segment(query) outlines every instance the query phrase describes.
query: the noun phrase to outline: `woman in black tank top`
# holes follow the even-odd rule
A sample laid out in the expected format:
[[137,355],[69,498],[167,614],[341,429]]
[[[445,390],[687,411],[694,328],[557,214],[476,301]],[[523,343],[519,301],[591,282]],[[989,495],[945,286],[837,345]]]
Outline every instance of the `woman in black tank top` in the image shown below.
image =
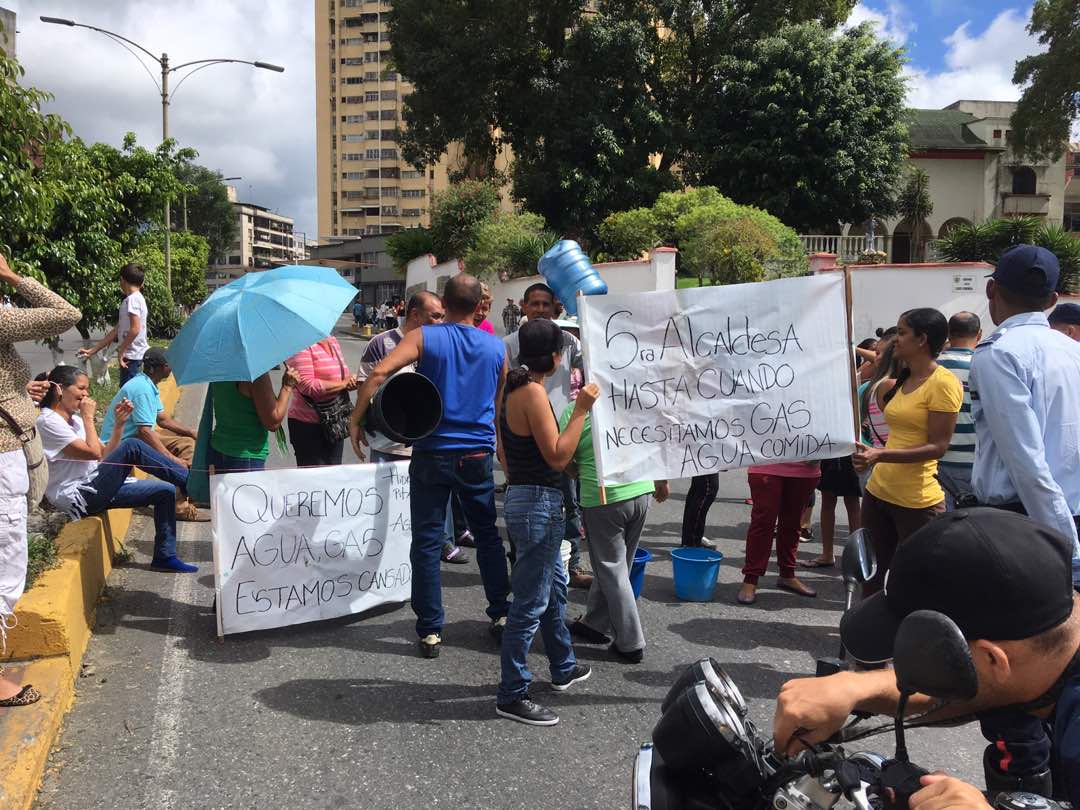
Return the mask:
[[509,479],[504,504],[505,523],[516,553],[511,582],[513,596],[502,641],[501,678],[497,696],[497,715],[532,725],[553,725],[559,721],[555,713],[530,701],[528,691],[532,677],[527,665],[527,655],[537,628],[543,633],[554,690],[561,691],[588,677],[591,670],[576,661],[565,619],[567,581],[560,554],[564,519],[560,475],[575,453],[587,413],[600,394],[595,383],[580,390],[572,417],[561,435],[542,380],[556,370],[562,351],[562,332],[550,319],[527,322],[520,330],[520,357],[510,359],[514,369],[508,374],[500,417],[500,459]]

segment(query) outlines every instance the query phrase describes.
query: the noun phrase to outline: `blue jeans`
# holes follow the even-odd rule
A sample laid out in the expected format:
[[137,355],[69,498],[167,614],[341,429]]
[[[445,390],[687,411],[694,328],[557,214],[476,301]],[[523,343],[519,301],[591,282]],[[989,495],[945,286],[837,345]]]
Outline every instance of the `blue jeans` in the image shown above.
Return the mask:
[[231,472],[261,471],[265,469],[266,459],[248,458],[235,457],[226,455],[210,447],[207,456],[207,465],[215,468],[215,474],[223,474]]
[[561,490],[547,487],[511,485],[507,488],[504,505],[504,516],[509,534],[517,553],[512,573],[512,600],[503,636],[501,655],[501,677],[496,703],[503,705],[524,697],[528,692],[532,676],[528,668],[528,653],[537,629],[541,632],[553,680],[567,675],[577,664],[565,618],[567,587],[560,551],[564,533],[563,494]]
[[414,450],[410,466],[410,508],[412,531],[410,558],[412,566],[411,606],[417,617],[416,630],[420,637],[441,632],[444,620],[441,592],[440,560],[445,532],[448,501],[452,493],[457,493],[476,542],[476,557],[488,604],[487,614],[492,620],[505,616],[508,609],[509,580],[504,546],[496,528],[496,512],[492,471],[492,453],[488,450],[429,453]]
[[[154,560],[162,560],[176,556],[175,502],[177,489],[186,492],[188,471],[137,438],[128,438],[120,443],[114,451],[108,455],[88,485],[90,491],[85,492],[86,514],[97,515],[111,508],[152,506],[154,511],[155,531]],[[124,482],[135,466],[161,480],[142,480],[131,483]]]
[[119,379],[120,386],[122,386],[127,382],[140,374],[142,370],[142,360],[129,360],[126,361],[127,365],[126,368],[121,364],[119,368],[120,372]]

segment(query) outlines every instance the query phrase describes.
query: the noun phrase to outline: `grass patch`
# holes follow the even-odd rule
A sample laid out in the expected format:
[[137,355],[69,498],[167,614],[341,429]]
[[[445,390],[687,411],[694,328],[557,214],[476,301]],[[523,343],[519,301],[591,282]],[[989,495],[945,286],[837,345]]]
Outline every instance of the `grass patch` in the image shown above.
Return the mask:
[[[690,288],[695,288],[699,286],[697,277],[677,276],[676,281],[676,285],[677,289]],[[713,286],[711,279],[705,277],[703,286]]]
[[54,539],[42,534],[34,533],[28,535],[28,556],[26,576],[26,588],[29,589],[37,578],[46,571],[56,567],[59,562],[58,550]]

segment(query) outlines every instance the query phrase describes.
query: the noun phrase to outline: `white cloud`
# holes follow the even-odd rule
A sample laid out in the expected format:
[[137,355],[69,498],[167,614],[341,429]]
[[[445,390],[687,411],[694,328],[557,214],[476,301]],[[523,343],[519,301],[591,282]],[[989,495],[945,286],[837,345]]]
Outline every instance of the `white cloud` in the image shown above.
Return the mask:
[[906,7],[898,0],[886,0],[884,11],[872,7],[863,2],[857,3],[843,27],[851,28],[865,22],[870,22],[876,27],[880,35],[892,41],[898,45],[903,45],[915,30],[916,26],[910,16]]
[[[172,64],[217,57],[273,62],[287,67],[284,75],[241,65],[216,65],[201,71],[179,86],[173,73],[174,102],[170,105],[170,134],[182,144],[199,150],[199,162],[228,176],[243,176],[236,184],[241,197],[295,218],[297,229],[315,236],[314,14],[310,3],[293,0],[184,0],[118,0],[93,4],[74,0],[6,0],[18,15],[17,55],[27,70],[26,82],[56,95],[49,109],[65,118],[81,138],[118,145],[126,131],[134,131],[142,145],[155,146],[161,139],[160,95],[146,71],[116,43],[98,32],[41,23],[38,14],[68,18],[122,34],[156,53],[167,51]],[[159,67],[146,58],[151,72],[159,77]]]
[[940,108],[960,99],[1011,101],[1019,98],[1021,89],[1011,81],[1016,61],[1043,49],[1027,31],[1028,13],[1013,9],[999,13],[983,31],[973,34],[971,22],[965,22],[943,40],[945,69],[937,73],[909,66],[904,70],[909,79],[908,105],[919,108]]

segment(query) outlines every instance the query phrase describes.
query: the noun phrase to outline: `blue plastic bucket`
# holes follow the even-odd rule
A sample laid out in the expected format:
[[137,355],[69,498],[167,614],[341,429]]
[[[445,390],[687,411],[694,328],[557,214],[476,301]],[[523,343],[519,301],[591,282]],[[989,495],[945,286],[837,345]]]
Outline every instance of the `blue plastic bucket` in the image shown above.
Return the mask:
[[629,579],[635,599],[640,597],[643,585],[646,564],[652,559],[652,555],[646,548],[638,547],[635,552],[634,560],[629,572]]
[[707,602],[712,600],[723,555],[718,551],[697,547],[673,549],[671,552],[675,593],[678,598],[687,601]]

